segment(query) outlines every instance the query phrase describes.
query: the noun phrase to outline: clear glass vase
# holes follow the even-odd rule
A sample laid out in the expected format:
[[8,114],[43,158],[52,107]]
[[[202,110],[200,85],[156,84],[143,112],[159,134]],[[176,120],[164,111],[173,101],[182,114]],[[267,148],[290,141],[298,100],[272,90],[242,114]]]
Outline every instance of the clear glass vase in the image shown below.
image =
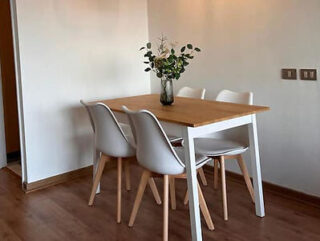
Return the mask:
[[170,105],[174,102],[173,87],[173,83],[172,79],[161,79],[161,88],[160,101],[162,104],[163,105]]

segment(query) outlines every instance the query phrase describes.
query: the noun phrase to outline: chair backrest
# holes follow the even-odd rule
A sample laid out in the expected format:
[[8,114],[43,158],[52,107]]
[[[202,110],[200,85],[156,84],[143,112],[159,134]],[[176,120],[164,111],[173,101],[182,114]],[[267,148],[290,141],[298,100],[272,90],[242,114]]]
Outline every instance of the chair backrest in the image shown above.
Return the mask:
[[108,106],[102,103],[91,104],[87,104],[82,101],[88,111],[93,127],[95,131],[95,137],[96,149],[109,156],[116,157],[130,157],[135,155],[135,149],[129,142],[127,138],[121,128],[113,113]]
[[[217,101],[228,102],[240,104],[245,104],[252,105],[253,103],[253,93],[251,92],[245,92],[241,93],[235,92],[228,90],[223,90],[221,91],[220,91],[216,98]],[[240,127],[239,127],[215,133],[215,134],[212,135],[216,138],[233,140],[241,143],[244,145],[248,145],[249,143],[248,133],[247,128],[246,126],[242,126]]]
[[228,90],[223,90],[221,91],[220,91],[216,98],[217,101],[228,102],[241,104],[245,104],[252,105],[253,103],[253,93],[251,92],[245,92],[241,93],[235,92]]
[[187,97],[191,98],[204,99],[205,97],[205,95],[206,89],[202,88],[203,89],[195,89],[188,87],[184,87],[180,89],[177,94],[178,97]]
[[80,100],[80,102],[85,108],[88,114],[90,120],[91,126],[93,130],[94,133],[95,131],[95,129],[93,119],[91,114],[89,108],[88,104],[86,103],[82,100]]
[[185,167],[184,163],[180,160],[167,137],[160,124],[156,117],[150,112],[146,110],[141,110],[134,112],[123,106],[123,110],[127,113],[132,130],[135,139],[136,145],[136,156],[138,161],[140,165],[149,170],[160,174],[169,175],[173,175],[180,174],[184,172]]

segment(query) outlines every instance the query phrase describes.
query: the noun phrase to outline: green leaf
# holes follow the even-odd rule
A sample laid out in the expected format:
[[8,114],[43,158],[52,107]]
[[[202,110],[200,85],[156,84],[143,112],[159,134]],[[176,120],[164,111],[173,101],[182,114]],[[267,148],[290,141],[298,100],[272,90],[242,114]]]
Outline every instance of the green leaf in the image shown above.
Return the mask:
[[149,57],[149,61],[152,62],[154,61],[155,57],[156,56],[147,56]]
[[151,49],[151,43],[150,42],[146,44],[147,48],[150,49]]
[[164,77],[163,76],[162,73],[157,73],[157,77],[160,78]]
[[138,50],[140,51],[146,48],[144,47],[142,47]]
[[174,55],[175,54],[175,50],[173,49],[171,49],[171,54]]
[[181,52],[184,52],[186,48],[184,45],[181,49]]
[[145,64],[149,64],[151,62],[145,61],[144,62]]
[[201,48],[196,47],[194,50],[198,52],[202,51],[199,49]]
[[151,68],[147,68],[143,71],[148,72],[152,69]]
[[144,56],[145,57],[151,57],[152,55],[152,51],[148,51]]
[[193,47],[192,44],[187,44],[187,48],[190,49],[194,48]]
[[188,62],[184,62],[184,66],[186,66],[190,64]]

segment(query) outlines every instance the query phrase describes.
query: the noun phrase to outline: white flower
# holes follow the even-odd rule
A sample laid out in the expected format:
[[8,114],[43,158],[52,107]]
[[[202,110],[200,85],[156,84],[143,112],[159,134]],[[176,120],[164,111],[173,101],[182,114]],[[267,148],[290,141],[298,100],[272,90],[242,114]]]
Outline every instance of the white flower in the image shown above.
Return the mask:
[[162,59],[167,57],[169,53],[170,52],[168,48],[165,48],[163,52],[162,51],[162,55],[161,53],[157,58],[156,56],[156,60],[158,57],[158,59]]

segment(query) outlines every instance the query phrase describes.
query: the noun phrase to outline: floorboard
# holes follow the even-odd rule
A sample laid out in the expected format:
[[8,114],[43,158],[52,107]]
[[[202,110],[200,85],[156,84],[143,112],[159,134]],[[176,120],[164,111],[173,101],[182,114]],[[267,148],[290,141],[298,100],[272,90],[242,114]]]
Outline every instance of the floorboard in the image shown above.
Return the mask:
[[[123,189],[123,197],[122,224],[116,224],[116,170],[109,170],[104,173],[101,186],[102,192],[97,197],[93,207],[88,207],[87,203],[89,196],[92,180],[90,176],[73,180],[73,181],[28,194],[24,194],[21,188],[21,179],[9,171],[4,169],[0,170],[0,241],[13,241],[74,240],[78,241],[87,240],[130,241],[162,241],[162,206],[158,206],[153,199],[151,190],[147,187],[134,227],[130,229],[127,225],[142,170],[137,166],[132,166],[132,191],[128,192]],[[215,226],[215,231],[209,231],[202,219],[203,235],[203,240],[254,241],[286,240],[295,241],[320,241],[320,208],[309,206],[301,202],[280,196],[265,190],[266,218],[259,218],[254,213],[254,206],[251,202],[244,183],[227,180],[227,185],[229,212],[229,221],[223,221],[222,203],[220,190],[213,190],[213,176],[206,173],[209,185],[202,188]],[[177,210],[169,212],[169,239],[176,241],[191,240],[188,207],[183,205],[183,198],[186,188],[186,180],[176,180]],[[156,179],[159,191],[162,195],[162,179]]]

